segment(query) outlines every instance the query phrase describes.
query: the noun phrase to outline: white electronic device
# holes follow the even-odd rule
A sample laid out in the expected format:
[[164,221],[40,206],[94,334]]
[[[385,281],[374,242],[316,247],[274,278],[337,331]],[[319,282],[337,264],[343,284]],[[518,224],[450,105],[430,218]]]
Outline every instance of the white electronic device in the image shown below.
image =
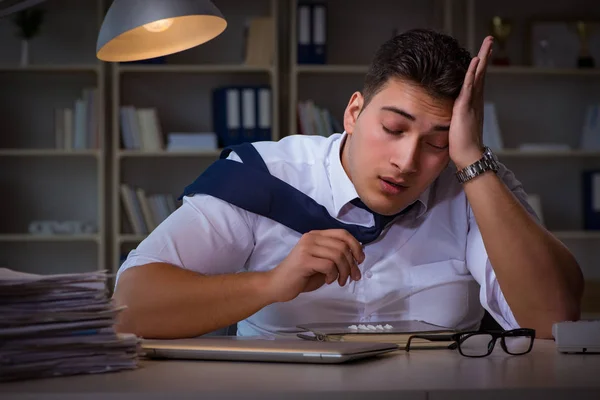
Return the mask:
[[552,332],[559,352],[566,353],[600,353],[600,320],[582,320],[578,321],[566,321],[553,324]]

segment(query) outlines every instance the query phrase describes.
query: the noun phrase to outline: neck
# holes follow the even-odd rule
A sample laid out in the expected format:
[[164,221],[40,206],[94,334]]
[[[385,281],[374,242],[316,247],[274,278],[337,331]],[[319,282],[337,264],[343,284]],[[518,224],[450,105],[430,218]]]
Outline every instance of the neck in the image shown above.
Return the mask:
[[344,138],[343,137],[342,142],[340,145],[340,149],[339,154],[342,167],[344,170],[350,181],[354,184],[351,174],[349,170],[349,153],[347,149],[348,143],[350,139],[351,141],[351,136],[347,134],[346,134]]

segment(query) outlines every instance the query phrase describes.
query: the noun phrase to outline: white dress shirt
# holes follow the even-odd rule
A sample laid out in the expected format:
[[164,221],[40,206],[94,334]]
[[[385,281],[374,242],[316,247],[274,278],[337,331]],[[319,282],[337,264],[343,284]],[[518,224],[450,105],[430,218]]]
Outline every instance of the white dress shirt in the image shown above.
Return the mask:
[[[517,323],[503,295],[485,250],[481,235],[466,196],[454,174],[455,168],[450,165],[418,199],[418,204],[388,227],[377,240],[364,246],[365,261],[359,265],[363,278],[341,287],[336,282],[309,293],[302,293],[293,301],[271,304],[239,323],[237,335],[286,335],[298,332],[296,325],[313,322],[343,322],[354,321],[366,323],[401,320],[419,320],[456,329],[473,329],[478,327],[485,307],[504,329],[518,328]],[[118,271],[117,278],[126,269],[154,262],[167,263],[208,275],[252,271],[266,271],[275,267],[285,258],[301,237],[299,233],[277,222],[247,211],[208,195],[184,196],[182,205],[131,252]],[[277,142],[258,142],[254,144],[272,174],[310,196],[326,208],[331,215],[344,222],[369,226],[374,224],[373,215],[349,202],[359,196],[340,163],[340,145],[346,134],[335,134],[329,137],[296,135],[286,137]],[[532,214],[522,186],[502,164],[498,175]],[[241,161],[235,153],[230,153],[229,159]]]

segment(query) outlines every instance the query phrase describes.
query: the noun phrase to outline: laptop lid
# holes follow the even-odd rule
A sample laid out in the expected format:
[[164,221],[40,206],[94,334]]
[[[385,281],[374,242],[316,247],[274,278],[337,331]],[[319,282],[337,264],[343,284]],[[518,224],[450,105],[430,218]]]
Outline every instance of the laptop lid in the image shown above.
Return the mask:
[[388,343],[340,342],[327,342],[309,341],[298,339],[275,339],[251,337],[202,337],[198,338],[166,340],[142,340],[141,345],[144,354],[150,358],[204,360],[259,361],[284,362],[329,363],[339,363],[373,356],[397,350],[399,345]]

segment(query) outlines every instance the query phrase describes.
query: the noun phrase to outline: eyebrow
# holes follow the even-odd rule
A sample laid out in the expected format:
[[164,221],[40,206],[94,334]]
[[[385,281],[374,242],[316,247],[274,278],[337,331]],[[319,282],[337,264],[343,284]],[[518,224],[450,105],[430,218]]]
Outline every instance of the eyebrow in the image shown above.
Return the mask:
[[[380,109],[387,111],[390,111],[402,116],[410,120],[411,121],[415,121],[416,117],[405,111],[399,108],[392,106],[384,106]],[[449,131],[449,125],[435,125],[433,128],[434,131]]]

